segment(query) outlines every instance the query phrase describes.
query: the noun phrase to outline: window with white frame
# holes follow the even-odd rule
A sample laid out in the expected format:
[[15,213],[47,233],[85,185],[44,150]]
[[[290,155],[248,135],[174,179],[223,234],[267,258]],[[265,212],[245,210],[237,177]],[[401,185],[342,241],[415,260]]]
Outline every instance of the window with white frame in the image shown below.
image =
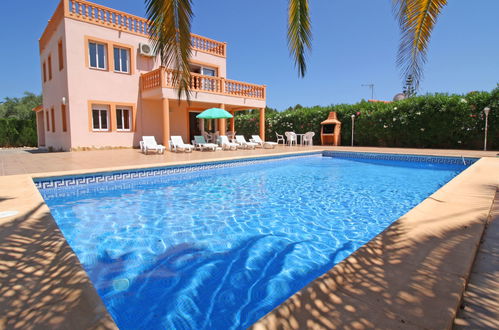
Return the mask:
[[89,41],[89,66],[92,68],[104,70],[108,69],[107,68],[107,48],[106,44]]
[[115,72],[128,73],[130,72],[130,50],[127,48],[118,47],[114,47],[113,49],[114,53],[114,68]]
[[95,131],[109,131],[109,107],[104,105],[93,105],[92,108],[92,130]]
[[117,106],[116,111],[116,125],[117,131],[131,131],[132,121],[132,112],[130,107]]

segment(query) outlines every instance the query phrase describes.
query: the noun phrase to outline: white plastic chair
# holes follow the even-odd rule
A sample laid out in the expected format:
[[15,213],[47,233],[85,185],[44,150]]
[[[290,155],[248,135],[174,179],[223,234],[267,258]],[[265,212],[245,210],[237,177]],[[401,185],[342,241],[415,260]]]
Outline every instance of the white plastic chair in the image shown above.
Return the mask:
[[292,132],[285,132],[285,135],[287,139],[287,143],[290,147],[291,146],[293,145],[293,142],[296,147],[297,143],[297,138],[296,133]]
[[206,147],[206,149],[210,149],[214,151],[215,151],[218,146],[217,144],[211,143],[207,143],[204,137],[202,136],[194,136],[194,140],[192,142],[195,148],[201,151],[203,151]]
[[279,143],[267,141],[263,141],[259,135],[252,135],[252,139],[250,139],[250,142],[258,143],[259,147],[265,148],[267,146],[271,148],[275,148],[275,146]]
[[304,145],[313,146],[313,137],[315,136],[315,132],[307,132],[303,137],[303,143]]
[[224,151],[225,150],[236,150],[239,144],[230,142],[227,136],[223,135],[222,135],[220,136],[219,137],[218,142]]
[[217,140],[218,142],[219,131],[218,131],[211,133],[207,133],[207,136],[205,136],[206,141],[209,143],[216,143]]
[[246,149],[250,148],[251,149],[255,149],[255,147],[259,144],[252,142],[247,142],[244,137],[243,135],[236,135],[236,143],[240,145],[241,147]]
[[185,144],[183,141],[181,136],[171,136],[171,144],[172,150],[176,152],[180,150],[184,151],[185,152],[191,152],[194,148],[194,146],[190,144]]
[[204,140],[208,142],[206,143],[211,143],[214,141],[211,141],[211,133],[207,132],[204,132],[202,133],[204,138],[206,139]]
[[155,151],[163,154],[166,148],[162,145],[157,143],[154,136],[144,136],[143,135],[141,143],[140,142],[142,152],[147,155],[149,150],[150,151]]
[[277,139],[277,143],[279,143],[281,140],[284,146],[286,143],[284,136],[285,135],[281,135],[276,132]]

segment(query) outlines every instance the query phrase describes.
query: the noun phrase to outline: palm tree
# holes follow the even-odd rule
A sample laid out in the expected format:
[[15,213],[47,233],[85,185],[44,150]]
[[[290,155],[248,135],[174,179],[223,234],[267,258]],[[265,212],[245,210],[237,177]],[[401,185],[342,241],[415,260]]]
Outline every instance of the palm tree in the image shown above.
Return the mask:
[[[191,55],[190,42],[190,36],[192,13],[192,0],[145,0],[147,9],[147,15],[152,24],[151,29],[151,39],[156,51],[160,56],[162,64],[177,69],[174,81],[178,83],[179,97],[183,92],[188,96],[190,75],[189,60]],[[398,20],[401,31],[401,40],[397,57],[397,64],[401,70],[404,82],[411,75],[416,90],[421,80],[430,37],[438,16],[443,7],[447,4],[447,0],[392,0],[395,15]],[[306,72],[306,55],[311,49],[311,24],[309,6],[309,0],[288,0],[288,45],[290,53],[295,62],[299,76],[303,77]]]
[[447,0],[393,0],[395,14],[398,20],[401,31],[401,39],[397,59],[397,64],[401,69],[404,82],[411,78],[413,87],[416,92],[423,75],[423,67],[426,62],[428,46],[432,30],[443,7],[447,4]]

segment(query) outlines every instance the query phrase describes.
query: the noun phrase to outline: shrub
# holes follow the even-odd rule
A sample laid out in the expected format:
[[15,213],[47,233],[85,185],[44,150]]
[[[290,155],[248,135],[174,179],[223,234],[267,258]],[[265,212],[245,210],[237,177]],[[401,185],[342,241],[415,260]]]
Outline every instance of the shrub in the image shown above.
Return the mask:
[[[363,101],[353,105],[343,104],[322,107],[294,108],[283,112],[271,113],[266,114],[266,138],[271,141],[276,137],[275,132],[282,134],[286,131],[293,131],[297,133],[316,132],[314,144],[320,144],[320,122],[326,119],[330,111],[336,111],[339,119],[342,123],[342,145],[350,145],[351,115],[355,115],[355,131],[354,144],[364,146],[423,148],[444,148],[477,149],[483,148],[484,128],[484,119],[483,108],[488,106],[492,109],[489,116],[488,149],[499,149],[499,87],[490,92],[472,92],[465,95],[431,94],[390,103],[373,103]],[[258,112],[246,114],[237,114],[235,118],[236,130],[248,137],[259,132],[259,123]]]
[[0,147],[8,147],[31,146],[37,146],[37,136],[35,119],[0,118]]

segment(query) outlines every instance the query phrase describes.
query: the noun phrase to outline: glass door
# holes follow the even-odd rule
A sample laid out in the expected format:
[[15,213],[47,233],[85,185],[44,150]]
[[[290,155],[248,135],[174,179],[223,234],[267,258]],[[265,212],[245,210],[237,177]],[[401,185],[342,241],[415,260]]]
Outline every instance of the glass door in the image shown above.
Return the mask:
[[[216,86],[216,82],[215,79],[209,79],[205,78],[204,80],[203,78],[203,89],[205,90],[214,91]],[[216,70],[214,69],[203,67],[201,69],[201,74],[207,76],[215,77],[216,75]]]
[[202,67],[201,72],[201,74],[209,76],[214,76],[212,77],[216,76],[216,70],[214,69]]
[[200,120],[195,117],[201,112],[191,112],[193,111],[189,112],[189,141],[190,141],[194,140],[194,136],[197,135],[201,135],[201,131],[199,123]]

